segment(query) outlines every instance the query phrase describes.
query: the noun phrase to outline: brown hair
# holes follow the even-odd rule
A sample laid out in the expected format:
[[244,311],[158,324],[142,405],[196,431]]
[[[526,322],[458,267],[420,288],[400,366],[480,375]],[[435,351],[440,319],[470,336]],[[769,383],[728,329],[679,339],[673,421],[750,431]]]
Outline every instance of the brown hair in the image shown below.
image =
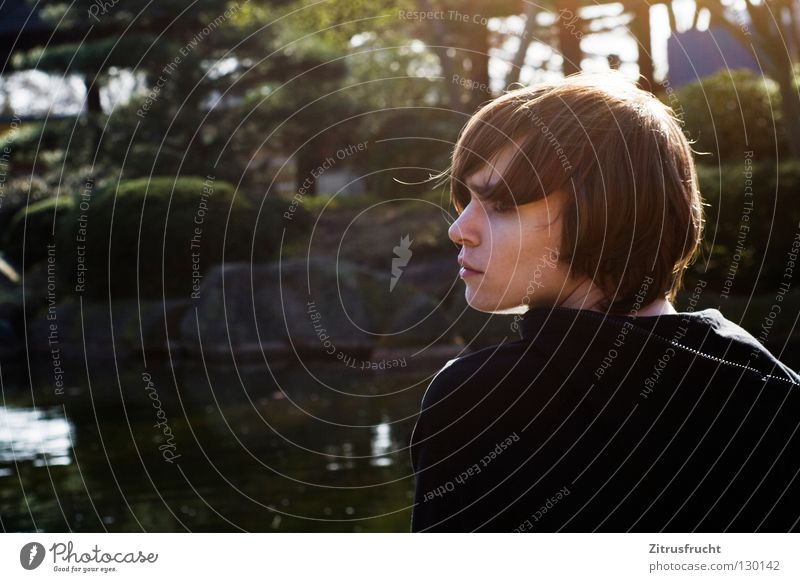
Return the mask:
[[459,214],[472,198],[464,180],[487,164],[509,144],[517,150],[504,175],[491,190],[479,194],[482,200],[503,205],[516,205],[541,199],[556,191],[565,191],[564,224],[559,260],[570,265],[572,277],[592,279],[607,297],[603,308],[610,312],[629,312],[664,296],[671,302],[682,285],[683,271],[693,262],[701,241],[704,219],[692,150],[672,109],[616,72],[597,74],[578,73],[559,81],[509,91],[483,106],[468,122],[457,139],[449,172],[451,200]]

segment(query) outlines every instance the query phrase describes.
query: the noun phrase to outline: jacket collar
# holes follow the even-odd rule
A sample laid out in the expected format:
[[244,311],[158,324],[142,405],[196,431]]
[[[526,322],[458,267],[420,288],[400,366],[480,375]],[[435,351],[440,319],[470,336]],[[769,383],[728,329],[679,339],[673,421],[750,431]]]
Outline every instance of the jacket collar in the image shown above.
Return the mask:
[[557,325],[559,327],[566,325],[568,326],[579,318],[590,318],[595,317],[591,313],[601,317],[604,315],[598,312],[592,312],[563,307],[533,307],[526,312],[519,323],[519,333],[521,338],[532,338],[537,336],[545,326]]
[[546,326],[549,330],[554,326],[560,329],[568,329],[575,323],[582,321],[594,322],[596,326],[603,322],[620,324],[626,320],[639,326],[653,331],[657,325],[672,328],[676,325],[704,318],[712,318],[721,314],[713,308],[695,312],[648,316],[634,316],[608,313],[590,310],[561,307],[533,307],[526,312],[519,323],[519,333],[521,338],[535,338]]

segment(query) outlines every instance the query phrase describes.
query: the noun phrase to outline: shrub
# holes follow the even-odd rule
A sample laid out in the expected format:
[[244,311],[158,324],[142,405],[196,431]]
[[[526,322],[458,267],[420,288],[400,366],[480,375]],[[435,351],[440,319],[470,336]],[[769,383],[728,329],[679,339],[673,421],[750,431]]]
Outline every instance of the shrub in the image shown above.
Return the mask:
[[65,196],[56,199],[55,197],[44,199],[19,209],[14,215],[4,233],[2,240],[2,248],[7,258],[15,267],[26,270],[31,266],[47,258],[47,245],[55,242],[53,230],[55,220],[57,230],[59,222],[64,221],[72,206],[72,200]]
[[[749,294],[754,291],[775,295],[780,284],[796,281],[797,267],[789,280],[784,276],[793,242],[800,233],[800,207],[797,203],[797,193],[800,189],[800,162],[792,161],[777,165],[769,162],[753,163],[752,168],[752,196],[745,196],[745,171],[750,169],[743,163],[713,167],[701,165],[698,169],[701,191],[706,202],[706,231],[704,237],[704,254],[693,264],[692,275],[703,279],[720,292],[729,278],[729,294]],[[752,210],[748,211],[748,202],[752,202]]]
[[680,88],[671,96],[661,97],[685,122],[684,129],[688,136],[697,142],[692,145],[695,151],[711,153],[702,160],[716,163],[737,162],[741,159],[745,150],[755,150],[760,157],[774,159],[786,150],[786,141],[783,128],[780,93],[776,83],[747,70],[734,70],[720,72]]
[[3,234],[0,239],[4,239],[16,214],[28,205],[45,199],[50,196],[51,190],[46,181],[41,176],[13,177],[0,187],[0,193],[2,197],[0,205],[0,230]]
[[46,122],[30,121],[23,122],[17,132],[8,132],[0,136],[0,149],[10,151],[10,167],[14,174],[19,176],[27,174],[35,167],[37,171],[49,170],[65,163],[70,165],[92,159],[94,138],[94,130],[85,118],[74,119],[70,118],[63,119],[53,118]]
[[385,197],[424,195],[432,189],[433,184],[427,180],[432,174],[436,174],[447,168],[452,150],[451,146],[465,121],[465,117],[454,114],[445,114],[441,110],[421,108],[408,109],[382,110],[372,122],[375,126],[370,132],[370,145],[358,160],[368,170],[366,180],[368,190],[379,193]]
[[[83,263],[85,286],[76,290],[95,300],[109,297],[109,273],[111,298],[136,298],[138,288],[140,298],[189,297],[210,267],[223,262],[240,261],[267,261],[278,257],[284,224],[283,217],[287,202],[267,197],[259,215],[257,206],[238,192],[234,197],[234,187],[226,182],[195,177],[123,180],[116,188],[99,189],[88,201],[77,200],[66,228],[60,230],[59,240],[73,250],[66,274],[73,288],[78,282],[79,264]],[[293,221],[287,225],[285,244],[306,232],[310,222],[302,209],[298,209]]]

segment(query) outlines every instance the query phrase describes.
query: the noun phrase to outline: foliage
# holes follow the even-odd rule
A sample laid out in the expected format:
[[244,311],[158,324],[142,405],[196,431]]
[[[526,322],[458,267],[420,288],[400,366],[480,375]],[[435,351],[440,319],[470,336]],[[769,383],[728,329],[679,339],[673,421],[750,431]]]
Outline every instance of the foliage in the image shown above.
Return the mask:
[[133,68],[138,66],[143,55],[150,53],[150,59],[160,58],[164,62],[170,57],[163,43],[159,43],[156,35],[129,35],[129,36],[101,38],[93,42],[69,44],[56,44],[51,47],[34,49],[25,53],[17,54],[13,61],[15,68],[22,70],[35,68],[44,71],[61,71],[68,70],[85,74],[93,77],[112,67],[125,68]]
[[[720,291],[729,284],[731,294],[757,292],[776,293],[780,284],[792,281],[783,277],[793,242],[800,232],[800,207],[797,203],[797,193],[800,189],[800,161],[783,162],[776,167],[774,161],[756,162],[749,166],[743,162],[719,166],[699,166],[698,172],[702,194],[707,204],[703,254],[692,267],[693,275],[708,281],[711,286]],[[752,196],[746,196],[747,179],[752,179]],[[752,201],[752,210],[747,206]]]
[[[18,211],[28,205],[49,197],[50,190],[45,180],[37,176],[25,178],[21,177],[8,180],[2,187],[3,198],[0,207],[0,233],[7,233],[10,224]],[[5,238],[5,234],[0,237],[0,239]]]
[[786,151],[786,145],[780,103],[781,99],[777,84],[746,69],[720,72],[694,83],[689,84],[677,90],[671,100],[677,97],[678,103],[670,102],[670,96],[662,97],[685,122],[685,130],[691,139],[696,140],[692,147],[697,151],[711,154],[703,159],[706,163],[733,162],[741,160],[745,151],[755,151],[759,157],[775,159]]
[[92,158],[92,130],[84,116],[76,119],[49,119],[45,122],[25,122],[17,132],[8,132],[0,137],[0,151],[9,151],[10,173],[16,176],[30,175],[33,170],[41,174],[65,164],[72,167]]
[[367,159],[371,174],[367,180],[371,190],[383,192],[393,192],[403,195],[420,195],[430,190],[432,184],[426,180],[432,175],[440,173],[448,167],[453,142],[465,120],[459,113],[436,108],[419,107],[386,111],[375,115],[373,135],[375,143],[367,151]]
[[79,251],[85,252],[86,295],[98,299],[108,297],[110,268],[110,295],[114,298],[133,298],[188,297],[210,267],[220,263],[235,261],[267,261],[277,258],[285,226],[285,243],[305,234],[309,226],[307,215],[299,207],[291,224],[287,225],[282,218],[288,204],[268,196],[261,207],[234,190],[232,185],[223,181],[197,177],[155,177],[121,182],[118,188],[107,188],[92,195],[88,207],[74,206],[66,226],[58,233],[59,243],[74,260],[64,262],[65,270],[61,273],[75,286]]
[[55,243],[53,232],[59,222],[63,222],[65,217],[72,205],[72,199],[65,197],[58,199],[54,197],[44,199],[24,207],[16,212],[4,233],[2,240],[2,249],[7,259],[15,266],[24,269],[46,259],[48,251],[47,245],[51,245]]

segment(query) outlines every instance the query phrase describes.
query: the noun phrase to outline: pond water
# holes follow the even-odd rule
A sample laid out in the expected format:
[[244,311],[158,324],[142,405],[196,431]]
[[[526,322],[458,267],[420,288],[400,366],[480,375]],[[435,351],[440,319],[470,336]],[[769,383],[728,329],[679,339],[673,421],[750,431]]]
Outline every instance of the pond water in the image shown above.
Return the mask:
[[207,364],[197,361],[142,365],[138,362],[93,361],[89,367],[82,358],[62,362],[66,384],[61,394],[56,387],[48,359],[26,360],[1,364],[2,393],[0,412],[0,524],[4,531],[88,532],[191,531],[409,531],[414,481],[407,447],[425,388],[445,360],[381,371],[353,369],[339,363],[251,364],[246,367]]
[[[409,532],[414,483],[408,445],[424,391],[451,354],[417,360],[409,356],[407,367],[382,370],[361,369],[334,362],[261,363],[238,366],[189,361],[152,363],[76,358],[61,361],[66,384],[61,394],[55,385],[52,362],[47,357],[0,363],[0,527],[4,531],[84,532],[261,531],[324,532]],[[781,351],[788,366],[800,366],[796,341]]]

